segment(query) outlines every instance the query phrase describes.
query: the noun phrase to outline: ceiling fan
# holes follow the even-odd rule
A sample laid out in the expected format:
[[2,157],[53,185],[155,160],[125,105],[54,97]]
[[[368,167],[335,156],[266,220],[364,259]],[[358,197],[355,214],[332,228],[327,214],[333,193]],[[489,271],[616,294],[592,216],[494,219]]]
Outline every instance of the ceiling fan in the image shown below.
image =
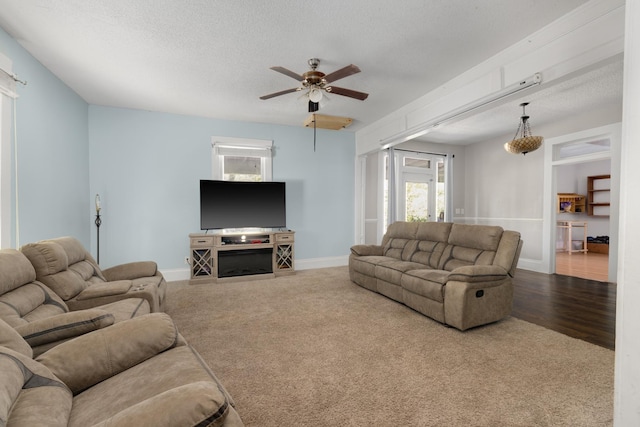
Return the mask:
[[316,105],[313,111],[317,111],[317,105],[323,96],[323,91],[329,93],[345,96],[363,101],[368,97],[367,93],[360,92],[353,90],[330,85],[334,82],[338,80],[360,72],[361,70],[356,66],[351,64],[331,73],[327,74],[317,70],[320,63],[318,58],[308,59],[308,63],[311,69],[300,75],[285,68],[280,66],[270,67],[275,71],[291,77],[300,82],[301,86],[261,96],[260,99],[265,100],[282,95],[299,91],[306,90],[310,103],[310,113],[313,107],[312,103]]

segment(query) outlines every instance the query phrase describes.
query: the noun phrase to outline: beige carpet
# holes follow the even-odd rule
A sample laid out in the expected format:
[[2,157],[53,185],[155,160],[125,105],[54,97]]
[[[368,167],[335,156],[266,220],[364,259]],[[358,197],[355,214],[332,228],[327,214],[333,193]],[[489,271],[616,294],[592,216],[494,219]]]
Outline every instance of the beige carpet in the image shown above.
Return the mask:
[[233,397],[246,426],[612,426],[614,352],[514,318],[464,332],[448,328],[380,295],[373,293],[350,282],[346,267],[302,271],[293,276],[264,280],[190,285],[186,282],[169,283],[167,312],[173,317],[183,335],[201,353]]

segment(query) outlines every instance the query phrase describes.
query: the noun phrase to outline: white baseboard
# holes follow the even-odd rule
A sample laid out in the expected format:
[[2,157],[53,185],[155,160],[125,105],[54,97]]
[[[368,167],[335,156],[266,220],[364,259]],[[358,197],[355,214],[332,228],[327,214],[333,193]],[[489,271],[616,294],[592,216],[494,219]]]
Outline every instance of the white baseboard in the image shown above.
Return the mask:
[[[295,260],[295,266],[296,270],[305,270],[319,268],[335,267],[348,265],[348,255],[345,256],[320,258]],[[189,268],[180,268],[178,269],[172,269],[160,270],[167,282],[171,281],[190,280],[190,273]]]
[[305,270],[318,268],[322,268],[344,266],[348,265],[348,255],[343,256],[308,259],[299,260],[297,258],[295,261],[295,266],[296,270]]
[[546,267],[541,260],[528,259],[524,259],[520,258],[518,262],[517,268],[525,270],[533,271],[541,273],[549,274]]
[[190,272],[189,268],[182,268],[178,269],[159,270],[162,274],[167,282],[171,281],[190,280]]

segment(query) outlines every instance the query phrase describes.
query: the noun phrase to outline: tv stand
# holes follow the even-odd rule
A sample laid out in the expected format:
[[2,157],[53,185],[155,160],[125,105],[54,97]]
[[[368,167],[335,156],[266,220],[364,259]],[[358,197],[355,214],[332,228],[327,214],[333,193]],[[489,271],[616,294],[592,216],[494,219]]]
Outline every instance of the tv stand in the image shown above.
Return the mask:
[[267,278],[294,273],[294,232],[286,229],[251,229],[216,230],[208,233],[195,233],[189,234],[190,242],[190,284],[209,282],[243,280],[254,278]]

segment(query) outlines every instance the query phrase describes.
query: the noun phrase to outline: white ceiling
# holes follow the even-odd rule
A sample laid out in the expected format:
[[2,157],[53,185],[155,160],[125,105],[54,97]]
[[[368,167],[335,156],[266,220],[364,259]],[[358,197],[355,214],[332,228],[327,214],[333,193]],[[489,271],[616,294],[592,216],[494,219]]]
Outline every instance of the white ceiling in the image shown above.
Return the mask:
[[[522,39],[580,5],[587,0],[377,0],[241,0],[0,0],[0,26],[60,79],[91,104],[236,120],[301,126],[308,114],[306,102],[298,92],[262,101],[259,96],[298,86],[294,79],[268,69],[277,65],[301,74],[308,69],[307,60],[313,57],[321,58],[320,70],[327,73],[353,63],[363,71],[338,81],[336,85],[371,94],[363,102],[333,94],[321,107],[320,113],[354,118],[350,131],[358,130],[434,89],[468,69]],[[617,62],[604,71],[598,70],[550,89],[550,94],[539,91],[526,99],[532,103],[532,126],[570,110],[585,108],[602,97],[608,102],[621,102],[621,63]],[[470,133],[481,139],[516,127],[520,112],[515,101],[497,112],[486,112],[451,125],[429,135],[433,142],[468,143]],[[574,95],[576,84],[594,85],[590,95]],[[30,80],[18,67],[13,70],[20,78]]]

